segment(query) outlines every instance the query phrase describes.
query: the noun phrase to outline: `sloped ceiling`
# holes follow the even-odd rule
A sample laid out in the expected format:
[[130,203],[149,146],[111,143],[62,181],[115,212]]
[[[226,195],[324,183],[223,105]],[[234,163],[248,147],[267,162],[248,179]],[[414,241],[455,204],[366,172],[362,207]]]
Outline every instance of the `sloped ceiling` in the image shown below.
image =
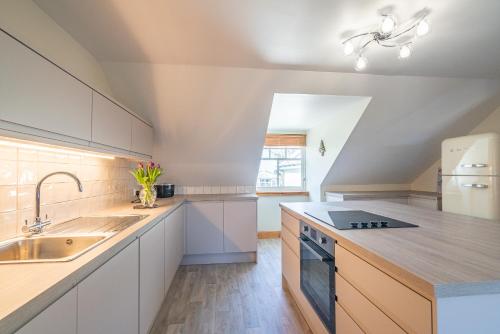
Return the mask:
[[420,41],[409,61],[399,61],[388,49],[369,53],[370,65],[366,74],[341,73],[352,72],[352,60],[343,56],[339,43],[346,30],[370,26],[376,23],[376,10],[392,4],[381,0],[317,0],[260,0],[244,1],[222,0],[205,1],[145,0],[36,0],[37,4],[101,61],[116,98],[151,120],[155,126],[155,156],[167,169],[166,180],[181,184],[247,185],[255,183],[261,152],[274,93],[347,95],[372,97],[370,103],[326,177],[324,184],[398,183],[410,181],[439,157],[439,143],[444,137],[466,133],[498,105],[496,95],[500,90],[500,42],[498,38],[500,1],[478,0],[472,6],[469,0],[414,1],[396,2],[395,10],[404,18],[427,6],[431,9],[432,33]]
[[[156,128],[156,141],[155,158],[164,164],[169,172],[169,181],[184,184],[255,184],[260,156],[273,99],[275,93],[295,94],[299,93],[360,96],[372,97],[371,101],[337,159],[331,174],[336,174],[335,182],[393,183],[411,180],[438,158],[433,146],[447,136],[462,134],[464,129],[471,128],[493,110],[483,103],[500,91],[500,84],[497,80],[387,76],[299,71],[119,63],[104,63],[103,66],[117,97],[133,109],[147,110]],[[345,159],[346,163],[337,168],[337,163]]]

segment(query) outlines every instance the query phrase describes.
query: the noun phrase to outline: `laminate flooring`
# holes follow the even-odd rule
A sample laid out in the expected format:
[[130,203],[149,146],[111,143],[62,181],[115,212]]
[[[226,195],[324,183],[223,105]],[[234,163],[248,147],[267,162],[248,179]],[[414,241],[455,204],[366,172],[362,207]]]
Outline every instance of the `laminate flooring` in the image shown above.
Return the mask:
[[172,334],[176,333],[193,334],[211,334],[228,333],[232,334],[279,333],[311,333],[305,321],[289,293],[282,288],[281,273],[281,239],[263,239],[258,242],[258,263],[200,265],[180,266],[176,274],[163,304],[158,314],[150,334]]

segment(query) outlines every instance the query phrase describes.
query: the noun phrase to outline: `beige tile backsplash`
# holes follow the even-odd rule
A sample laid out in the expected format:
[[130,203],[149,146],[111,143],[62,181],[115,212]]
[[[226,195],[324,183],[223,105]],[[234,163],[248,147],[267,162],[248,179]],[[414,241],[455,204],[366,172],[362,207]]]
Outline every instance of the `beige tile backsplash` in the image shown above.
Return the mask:
[[73,173],[79,177],[83,184],[84,191],[80,194],[74,181],[66,176],[62,175],[54,176],[45,181],[41,190],[41,211],[42,217],[46,215],[55,223],[90,214],[104,208],[122,202],[131,200],[135,181],[128,171],[135,165],[132,161],[120,158],[112,160],[86,156],[81,154],[66,154],[4,146],[0,146],[0,241],[20,234],[21,228],[26,220],[30,225],[33,221],[35,214],[35,190],[37,181],[51,172],[64,171]]

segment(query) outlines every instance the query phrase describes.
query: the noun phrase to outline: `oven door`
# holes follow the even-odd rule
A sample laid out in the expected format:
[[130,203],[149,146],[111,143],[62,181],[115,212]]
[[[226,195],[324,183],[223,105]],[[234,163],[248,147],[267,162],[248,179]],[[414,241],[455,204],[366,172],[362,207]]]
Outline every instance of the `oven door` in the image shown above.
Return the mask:
[[302,291],[320,318],[331,333],[335,332],[334,318],[335,312],[334,308],[335,302],[335,285],[334,281],[335,267],[335,262],[333,257],[317,245],[305,235],[301,233],[300,239],[300,285]]

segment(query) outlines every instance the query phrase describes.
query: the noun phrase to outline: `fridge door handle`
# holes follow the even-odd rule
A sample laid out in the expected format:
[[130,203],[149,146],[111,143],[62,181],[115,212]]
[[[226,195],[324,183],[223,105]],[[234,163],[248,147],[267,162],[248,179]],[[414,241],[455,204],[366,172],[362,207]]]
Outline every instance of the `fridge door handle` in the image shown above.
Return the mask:
[[488,167],[488,164],[482,163],[474,163],[470,164],[461,164],[461,167],[464,168],[483,168]]
[[462,184],[463,187],[471,188],[484,189],[488,188],[488,185],[486,184],[478,184],[472,183],[470,184]]

